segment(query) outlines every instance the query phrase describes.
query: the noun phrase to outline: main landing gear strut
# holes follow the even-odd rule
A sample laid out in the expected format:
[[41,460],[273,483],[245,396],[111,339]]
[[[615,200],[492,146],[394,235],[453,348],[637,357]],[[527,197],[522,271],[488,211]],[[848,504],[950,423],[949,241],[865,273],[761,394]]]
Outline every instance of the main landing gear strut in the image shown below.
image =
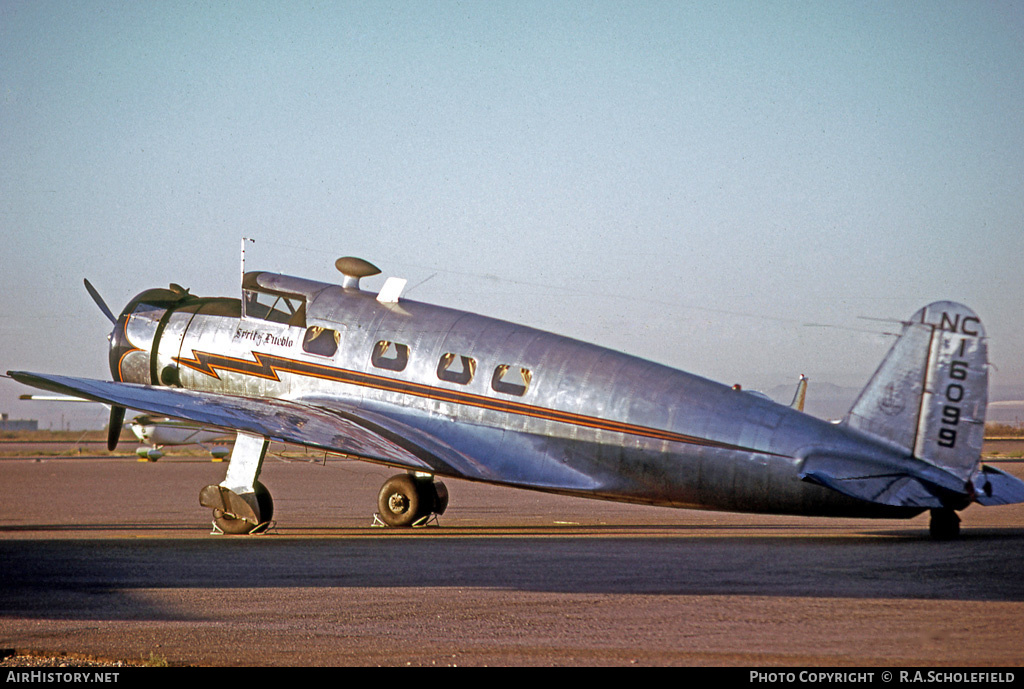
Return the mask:
[[[268,527],[273,516],[273,501],[269,491],[257,480],[270,442],[261,436],[239,432],[232,449],[225,480],[219,484],[206,486],[200,491],[200,504],[213,510],[213,523],[216,531],[227,534],[241,534],[260,533]],[[448,506],[448,492],[444,483],[434,480],[432,476],[406,473],[391,477],[382,487],[378,497],[378,517],[384,524],[394,527],[420,526],[426,523],[432,515],[442,515]]]
[[200,504],[213,510],[213,523],[216,530],[226,534],[239,534],[260,533],[268,527],[273,516],[273,500],[268,490],[257,480],[270,442],[263,437],[239,432],[233,447],[225,480],[219,484],[206,486],[200,491]]

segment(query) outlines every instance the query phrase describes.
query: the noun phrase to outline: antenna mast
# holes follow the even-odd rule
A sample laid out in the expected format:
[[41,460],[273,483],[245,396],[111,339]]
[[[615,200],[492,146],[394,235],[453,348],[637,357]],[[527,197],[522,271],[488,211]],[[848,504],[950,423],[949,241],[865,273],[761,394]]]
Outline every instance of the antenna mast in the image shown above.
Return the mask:
[[245,267],[245,245],[246,241],[254,243],[253,239],[242,237],[241,240],[241,250],[240,279],[240,285],[244,281]]
[[240,264],[240,282],[241,310],[241,314],[243,318],[246,316],[246,302],[244,286],[245,264],[245,247],[246,241],[255,243],[253,239],[242,237],[241,241]]

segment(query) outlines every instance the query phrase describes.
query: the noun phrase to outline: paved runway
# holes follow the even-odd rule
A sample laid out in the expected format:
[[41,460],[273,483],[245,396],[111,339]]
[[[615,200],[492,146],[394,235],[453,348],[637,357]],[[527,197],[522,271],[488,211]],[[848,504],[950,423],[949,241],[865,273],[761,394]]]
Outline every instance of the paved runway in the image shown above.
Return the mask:
[[[1024,506],[970,507],[963,515],[963,538],[955,543],[929,541],[926,516],[909,521],[837,520],[736,515],[622,505],[448,481],[452,503],[440,526],[407,531],[370,527],[378,489],[393,470],[354,462],[315,463],[315,457],[294,451],[268,458],[262,479],[275,495],[277,527],[260,537],[210,536],[208,511],[197,505],[200,487],[221,480],[226,465],[195,458],[142,463],[129,459],[0,460],[0,648],[79,653],[117,659],[164,656],[170,663],[204,665],[875,665],[1021,665],[1024,654]],[[1001,467],[1021,476],[1024,464],[1008,462]]]

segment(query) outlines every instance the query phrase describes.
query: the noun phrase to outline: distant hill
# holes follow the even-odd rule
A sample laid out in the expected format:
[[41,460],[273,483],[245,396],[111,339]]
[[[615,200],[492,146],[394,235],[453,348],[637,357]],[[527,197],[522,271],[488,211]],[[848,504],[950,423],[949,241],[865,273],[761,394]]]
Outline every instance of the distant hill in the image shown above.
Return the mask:
[[[852,405],[861,389],[856,388],[845,388],[829,383],[809,380],[804,412],[826,420],[833,420],[842,418]],[[795,383],[776,386],[764,392],[776,402],[787,405],[791,404],[796,388]]]
[[[860,392],[860,388],[841,387],[827,382],[819,382],[810,379],[805,404],[805,412],[822,419],[831,420],[841,419],[847,413]],[[989,392],[989,405],[985,421],[1015,425],[1024,424],[1024,385],[992,385]],[[796,387],[795,383],[776,386],[764,392],[776,402],[787,405],[791,403]]]

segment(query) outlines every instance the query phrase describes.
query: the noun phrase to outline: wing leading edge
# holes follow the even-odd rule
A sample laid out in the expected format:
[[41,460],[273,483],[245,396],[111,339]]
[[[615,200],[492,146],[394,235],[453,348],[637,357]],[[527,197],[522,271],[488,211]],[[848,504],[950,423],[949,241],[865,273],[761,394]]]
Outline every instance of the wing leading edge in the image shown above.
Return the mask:
[[203,425],[262,436],[274,440],[338,453],[354,455],[363,459],[427,472],[460,475],[474,463],[470,459],[435,439],[418,438],[415,429],[403,429],[391,421],[389,432],[360,413],[358,409],[341,404],[335,409],[270,398],[252,398],[61,376],[9,371],[10,377],[26,385],[105,403],[198,422]]
[[[531,455],[516,454],[516,475],[505,475],[508,469],[458,449],[466,444],[466,438],[457,435],[451,438],[416,427],[384,412],[363,409],[334,398],[298,401],[240,396],[45,374],[9,371],[10,377],[26,385],[104,403],[196,422],[211,427],[261,436],[272,440],[354,456],[361,459],[431,474],[550,490],[591,491],[597,486],[594,478],[553,461],[542,453]],[[469,434],[480,431],[462,429]]]

